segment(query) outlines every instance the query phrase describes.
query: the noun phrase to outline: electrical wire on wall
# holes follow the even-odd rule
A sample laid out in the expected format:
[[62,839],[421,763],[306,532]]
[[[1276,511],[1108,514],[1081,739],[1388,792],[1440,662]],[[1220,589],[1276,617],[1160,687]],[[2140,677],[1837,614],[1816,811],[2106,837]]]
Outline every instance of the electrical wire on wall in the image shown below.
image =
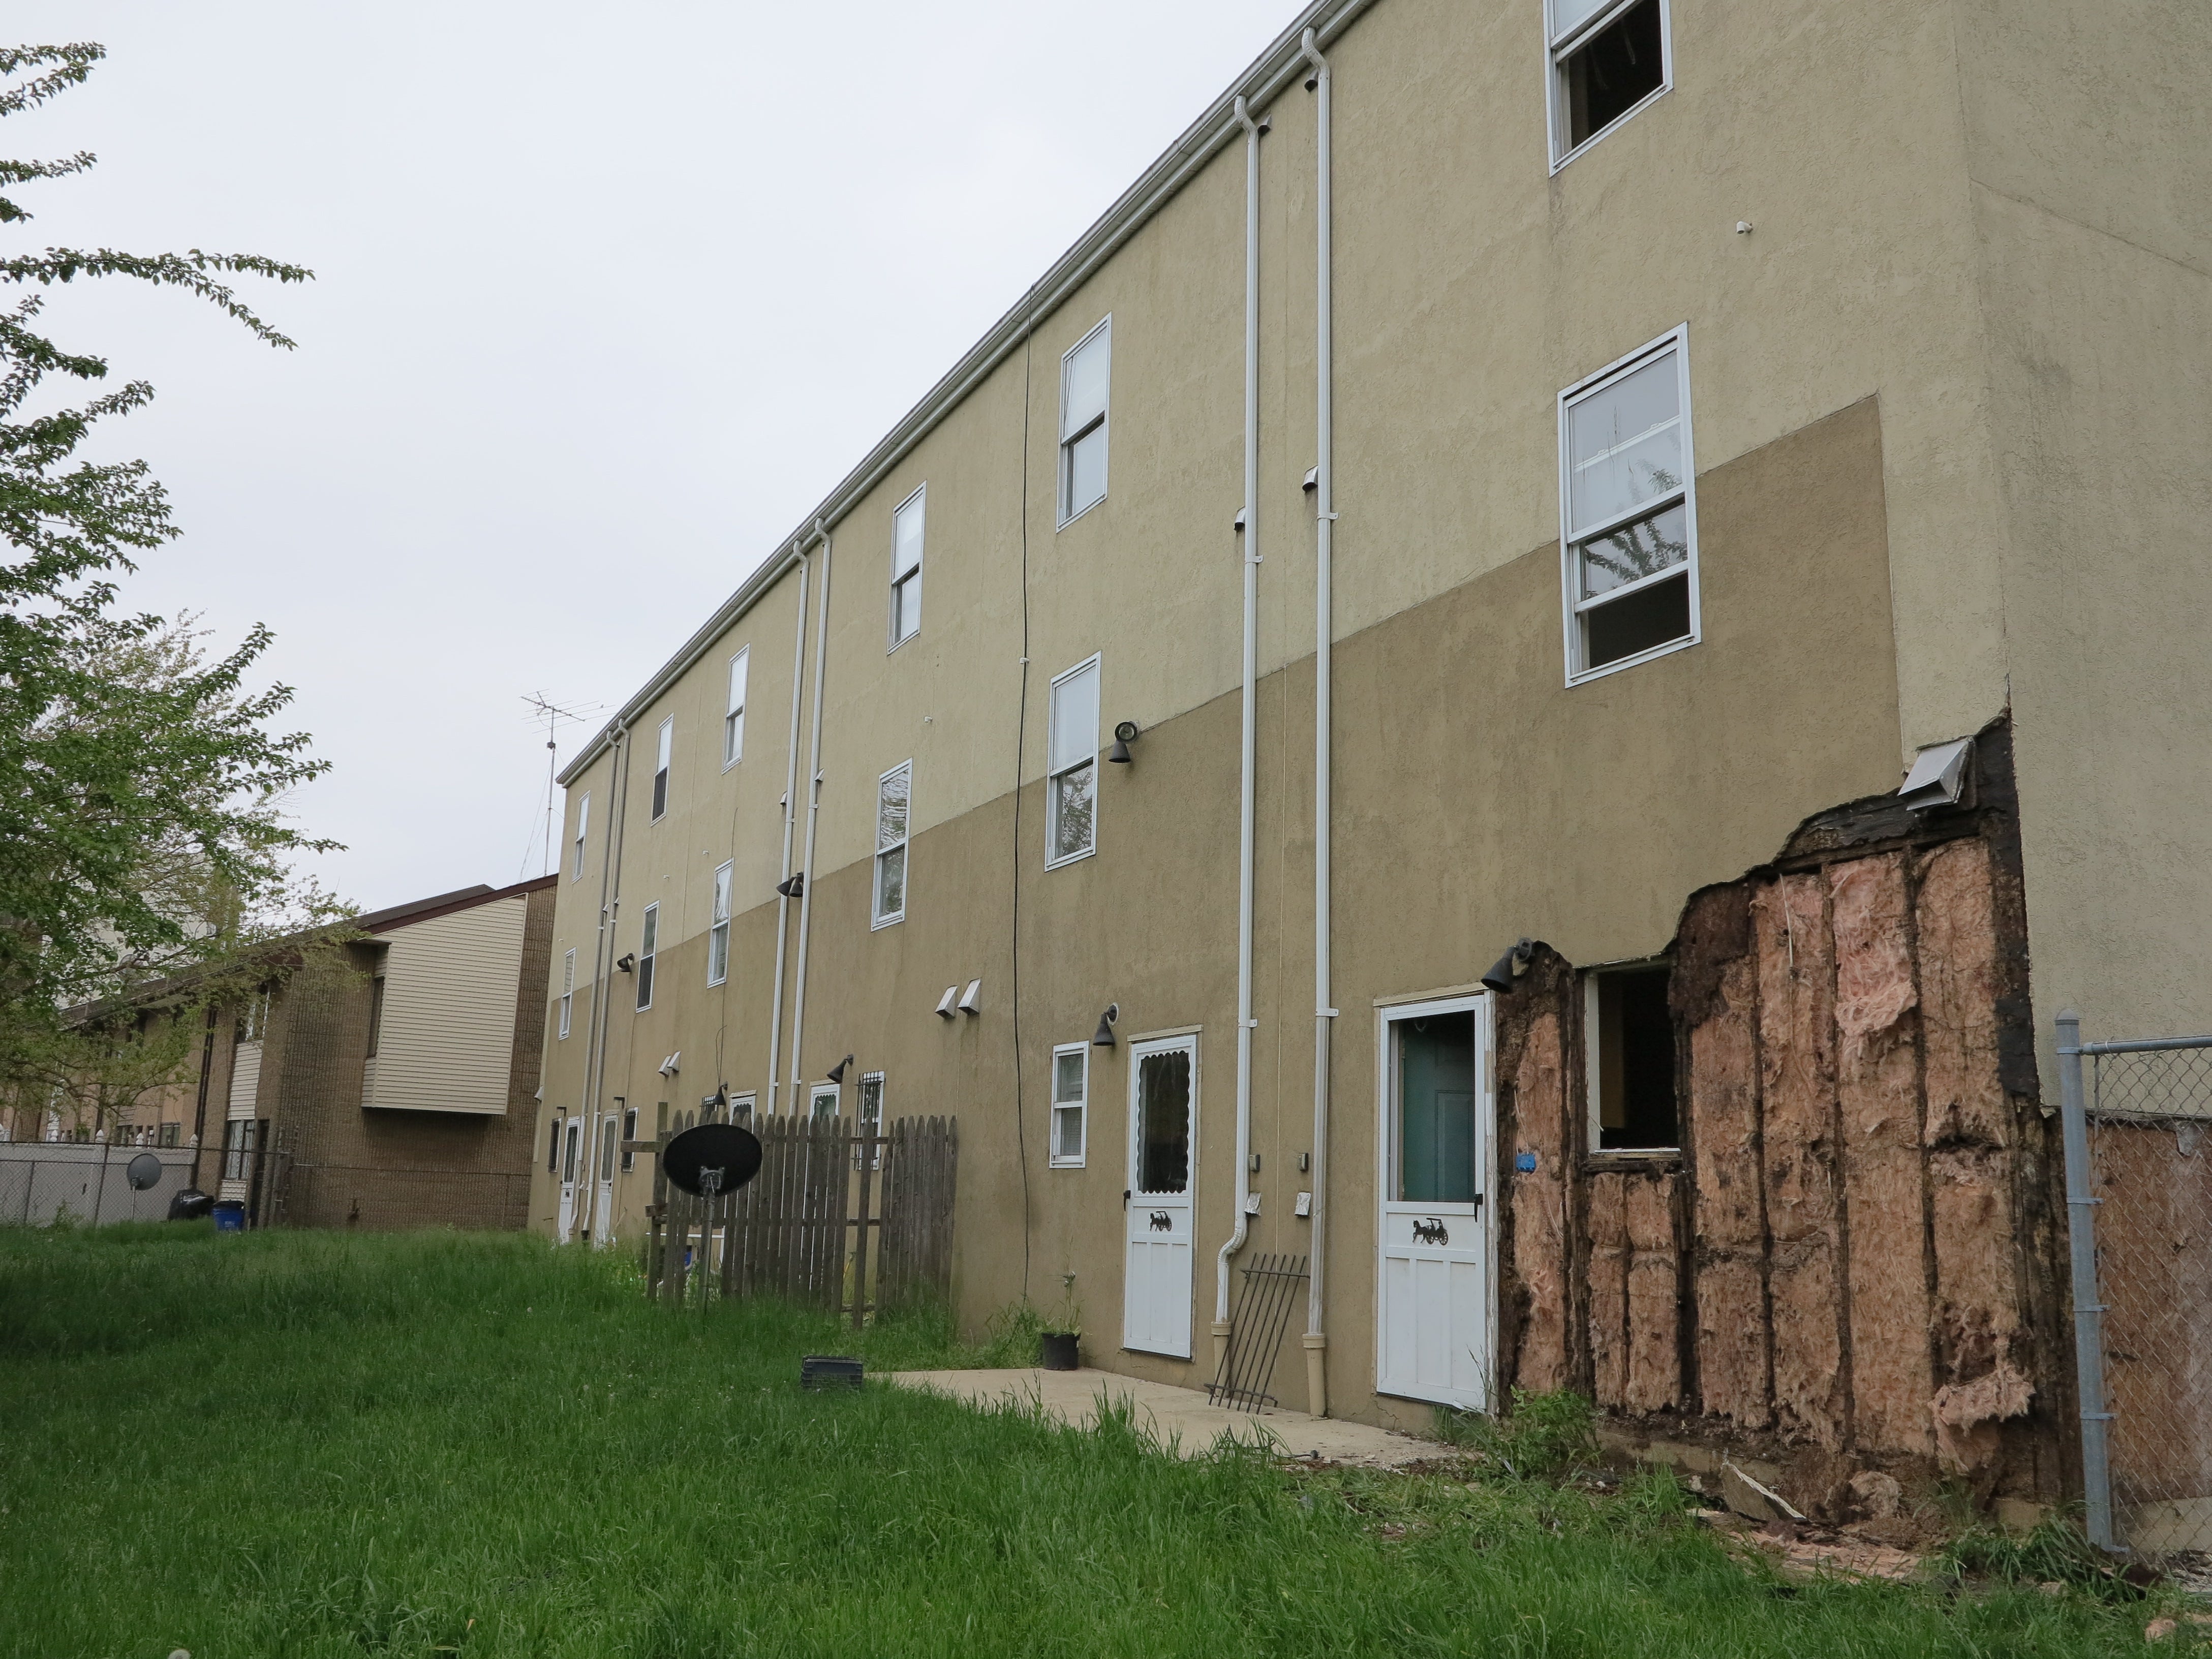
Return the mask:
[[[1024,337],[1024,395],[1021,404],[1020,534],[1022,640],[1013,815],[1011,996],[1018,1158],[1021,1173],[1023,1213],[1023,1298],[1028,1299],[1030,1272],[1030,1177],[1026,1155],[1020,1018],[1019,951],[1020,876],[1023,865],[1021,814],[1030,656],[1029,533],[1031,362],[1035,317]],[[1034,284],[1024,300],[1025,307],[1034,301]]]

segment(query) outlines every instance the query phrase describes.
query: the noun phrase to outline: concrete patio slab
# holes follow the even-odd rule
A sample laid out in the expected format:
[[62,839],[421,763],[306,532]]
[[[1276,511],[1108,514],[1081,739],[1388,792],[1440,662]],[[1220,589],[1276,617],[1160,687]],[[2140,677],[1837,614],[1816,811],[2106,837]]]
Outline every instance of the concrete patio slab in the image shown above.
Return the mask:
[[1444,1451],[1437,1442],[1410,1437],[1370,1425],[1273,1409],[1255,1413],[1210,1404],[1202,1392],[1085,1367],[1072,1372],[1029,1369],[916,1371],[889,1374],[887,1380],[899,1386],[936,1392],[971,1405],[987,1407],[1008,1400],[1038,1403],[1049,1416],[1068,1425],[1085,1426],[1095,1421],[1102,1400],[1132,1402],[1137,1423],[1188,1457],[1202,1455],[1226,1431],[1247,1441],[1263,1434],[1286,1456],[1310,1457],[1375,1468],[1398,1468]]

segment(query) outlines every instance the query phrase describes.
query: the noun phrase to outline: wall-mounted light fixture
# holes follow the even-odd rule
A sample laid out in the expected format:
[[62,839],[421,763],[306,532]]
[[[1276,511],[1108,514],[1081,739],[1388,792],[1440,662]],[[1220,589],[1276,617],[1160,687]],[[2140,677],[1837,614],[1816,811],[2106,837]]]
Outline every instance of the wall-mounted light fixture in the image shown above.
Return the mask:
[[805,873],[802,870],[776,884],[775,890],[779,896],[791,899],[803,898],[805,887]]
[[1528,971],[1533,957],[1533,940],[1524,937],[1499,957],[1497,962],[1482,977],[1480,982],[1486,988],[1498,994],[1509,994],[1516,988],[1516,981]]
[[635,967],[635,957],[634,954],[626,953],[617,960],[616,966],[617,971],[626,974],[634,973]]
[[1097,1029],[1091,1041],[1093,1046],[1109,1048],[1117,1046],[1113,1030],[1120,1017],[1118,1003],[1109,1005],[1102,1015]]
[[1135,722],[1125,720],[1117,724],[1115,729],[1115,741],[1107,756],[1109,763],[1129,764],[1133,758],[1128,745],[1141,737],[1141,729]]
[[850,1053],[830,1069],[826,1074],[826,1079],[832,1084],[841,1084],[848,1068],[855,1057]]

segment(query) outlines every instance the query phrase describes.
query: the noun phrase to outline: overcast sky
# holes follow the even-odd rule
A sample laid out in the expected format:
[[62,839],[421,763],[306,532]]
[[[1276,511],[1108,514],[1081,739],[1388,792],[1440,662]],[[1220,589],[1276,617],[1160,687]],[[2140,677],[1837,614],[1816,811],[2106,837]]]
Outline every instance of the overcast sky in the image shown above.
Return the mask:
[[200,611],[225,642],[257,620],[276,630],[269,676],[296,687],[295,718],[335,769],[294,803],[303,827],[349,845],[312,867],[342,896],[369,907],[540,872],[547,756],[522,698],[537,692],[598,717],[561,732],[563,760],[1294,15],[1297,0],[938,0],[937,4],[416,0],[349,5],[271,0],[12,0],[8,32],[19,42],[98,40],[111,54],[87,85],[0,128],[0,155],[99,155],[90,176],[22,188],[36,219],[3,243],[255,252],[311,266],[315,283],[247,295],[300,349],[272,352],[201,303],[118,283],[60,294],[46,315],[60,341],[157,386],[155,406],[109,429],[100,453],[144,456],[172,491],[185,538],[149,557],[125,592],[137,608]]

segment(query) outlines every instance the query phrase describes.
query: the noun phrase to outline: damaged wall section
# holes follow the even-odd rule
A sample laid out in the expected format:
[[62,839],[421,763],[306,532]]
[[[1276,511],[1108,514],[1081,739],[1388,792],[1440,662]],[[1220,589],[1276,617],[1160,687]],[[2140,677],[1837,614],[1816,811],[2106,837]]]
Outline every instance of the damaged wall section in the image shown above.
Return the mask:
[[1967,1482],[1978,1498],[2059,1499],[2072,1478],[2054,1128],[2040,1113],[2028,1021],[2027,946],[2008,725],[1998,721],[1977,739],[1972,787],[1957,807],[1913,814],[1881,796],[1808,820],[1772,865],[1691,897],[1670,950],[1682,1145],[1673,1152],[1605,1153],[1588,1144],[1581,988],[1571,966],[1546,950],[1498,1013],[1504,1297],[1502,1373],[1522,1389],[1577,1387],[1612,1413],[1650,1420],[1654,1434],[1749,1443],[1787,1472],[1788,1495],[1807,1510],[1846,1519],[1863,1505],[1852,1480],[1875,1469],[1921,1486],[1939,1476]]

